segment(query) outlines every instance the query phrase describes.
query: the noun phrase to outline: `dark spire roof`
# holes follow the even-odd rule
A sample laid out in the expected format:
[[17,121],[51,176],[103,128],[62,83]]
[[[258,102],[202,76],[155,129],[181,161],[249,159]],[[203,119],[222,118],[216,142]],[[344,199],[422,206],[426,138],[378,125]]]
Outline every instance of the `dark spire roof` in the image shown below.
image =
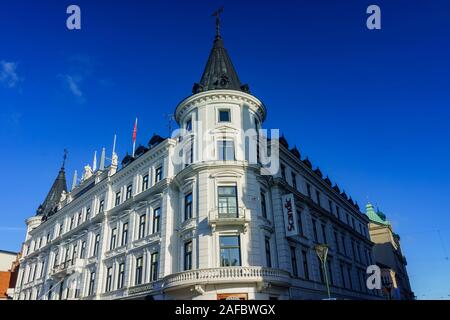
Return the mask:
[[199,83],[195,83],[193,89],[194,94],[205,91],[219,89],[241,90],[239,91],[249,92],[249,89],[247,85],[242,85],[225,47],[224,48],[223,40],[220,34],[220,22],[219,15],[222,11],[220,10],[214,14],[216,17],[216,34],[212,50],[211,51],[205,68],[201,79]]
[[65,154],[63,164],[47,196],[44,201],[37,210],[36,215],[46,217],[52,215],[57,207],[61,197],[63,191],[67,192],[67,186],[65,174],[65,168],[64,168],[66,157],[66,151]]

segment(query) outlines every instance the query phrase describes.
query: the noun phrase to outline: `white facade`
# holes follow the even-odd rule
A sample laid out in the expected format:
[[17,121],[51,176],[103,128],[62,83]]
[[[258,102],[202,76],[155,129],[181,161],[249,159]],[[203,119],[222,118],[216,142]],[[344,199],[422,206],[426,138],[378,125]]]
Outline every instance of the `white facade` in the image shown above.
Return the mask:
[[[333,297],[355,299],[371,299],[379,297],[365,289],[365,271],[367,265],[372,264],[371,244],[367,231],[368,219],[343,195],[285,146],[280,145],[281,168],[275,176],[261,174],[260,165],[250,161],[243,131],[262,127],[266,114],[265,106],[255,97],[239,90],[207,90],[188,97],[177,106],[175,115],[179,126],[191,131],[187,136],[164,140],[119,170],[114,164],[86,179],[63,198],[56,213],[43,222],[40,215],[27,220],[28,229],[14,299],[223,299],[229,295],[246,299],[322,299],[328,296],[314,247],[318,243],[327,243],[330,247],[331,292]],[[297,233],[286,237],[286,220],[283,213],[282,198],[286,194],[294,194]],[[178,164],[176,155],[181,148],[188,164]],[[209,133],[200,138],[200,131]]]
[[[266,299],[270,297],[282,299],[305,299],[325,297],[326,291],[321,279],[319,265],[313,247],[316,242],[329,243],[330,249],[333,295],[345,298],[374,298],[359,287],[364,283],[366,265],[371,264],[371,243],[367,237],[367,218],[346,201],[316,174],[284,147],[280,147],[281,162],[284,169],[276,177],[260,175],[259,165],[249,163],[245,158],[242,136],[234,135],[235,160],[217,161],[217,150],[210,150],[212,157],[203,159],[205,153],[194,143],[194,162],[188,166],[174,164],[172,158],[179,140],[168,139],[151,149],[118,172],[114,166],[97,172],[68,194],[59,211],[43,223],[39,217],[30,218],[18,280],[16,299],[57,299],[61,298],[104,299],[132,298],[153,295],[155,299],[215,299],[222,294],[246,294],[249,299]],[[181,126],[189,119],[194,119],[192,131],[195,135],[197,120],[213,132],[207,139],[220,140],[223,135],[232,136],[234,131],[252,127],[255,119],[261,124],[265,115],[264,106],[255,98],[243,92],[227,90],[214,90],[197,94],[183,101],[177,108],[177,119]],[[281,200],[282,195],[293,192],[300,215],[300,234],[287,238]],[[220,236],[238,236],[241,265],[230,267],[221,267]],[[221,218],[218,208],[218,188],[224,186],[236,187],[238,214],[233,218]],[[184,271],[184,256],[185,244],[192,240],[191,270]],[[185,219],[185,196],[192,193],[192,218]],[[231,122],[218,122],[218,110],[231,110]],[[142,264],[142,277],[136,281],[137,264]],[[131,196],[126,200],[128,186],[132,186]],[[353,256],[352,241],[359,252]],[[266,205],[265,215],[262,208],[262,196]],[[335,231],[342,254],[338,253]],[[148,175],[147,190],[142,181]],[[347,214],[356,224],[347,223]],[[307,184],[310,185],[311,198],[308,197]],[[63,282],[63,291],[59,289],[62,279],[69,279]],[[344,238],[347,255],[341,246]],[[162,167],[161,178],[155,174]],[[323,239],[322,225],[327,239]],[[295,190],[293,182],[294,173],[296,181]],[[316,233],[312,230],[316,220]],[[346,283],[342,282],[342,269]],[[329,200],[333,211],[329,212]],[[266,238],[270,249],[266,250]],[[318,206],[317,194],[321,200]],[[336,208],[340,208],[338,218]],[[353,286],[351,290],[349,275]]]

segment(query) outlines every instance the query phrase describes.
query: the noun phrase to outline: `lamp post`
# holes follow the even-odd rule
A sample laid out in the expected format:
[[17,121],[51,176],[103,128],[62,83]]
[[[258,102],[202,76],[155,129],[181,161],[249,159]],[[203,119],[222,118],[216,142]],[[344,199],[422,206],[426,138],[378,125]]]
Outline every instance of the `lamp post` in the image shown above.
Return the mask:
[[317,254],[321,262],[323,273],[325,277],[325,280],[327,289],[328,299],[332,300],[331,299],[330,290],[328,281],[328,277],[326,269],[327,256],[328,252],[328,245],[326,244],[319,244],[315,246],[316,255]]

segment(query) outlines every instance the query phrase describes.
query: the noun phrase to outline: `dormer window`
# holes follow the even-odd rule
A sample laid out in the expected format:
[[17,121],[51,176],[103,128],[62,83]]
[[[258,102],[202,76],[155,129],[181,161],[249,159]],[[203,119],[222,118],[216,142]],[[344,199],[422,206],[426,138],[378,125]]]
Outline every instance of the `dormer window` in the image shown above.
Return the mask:
[[219,110],[219,122],[229,122],[231,121],[231,117],[230,110],[228,109],[221,109],[223,110]]

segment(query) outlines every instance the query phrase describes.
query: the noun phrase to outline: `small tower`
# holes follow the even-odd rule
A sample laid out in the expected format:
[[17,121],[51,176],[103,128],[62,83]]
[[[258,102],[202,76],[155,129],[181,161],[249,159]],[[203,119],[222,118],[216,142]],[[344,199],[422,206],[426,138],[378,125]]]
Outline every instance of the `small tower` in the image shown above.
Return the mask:
[[67,192],[67,184],[65,174],[65,162],[67,158],[67,150],[64,154],[64,159],[60,170],[54,182],[43,203],[37,208],[36,216],[40,217],[45,220],[50,216],[54,214],[55,210],[56,209],[61,198],[61,194],[64,192]]

